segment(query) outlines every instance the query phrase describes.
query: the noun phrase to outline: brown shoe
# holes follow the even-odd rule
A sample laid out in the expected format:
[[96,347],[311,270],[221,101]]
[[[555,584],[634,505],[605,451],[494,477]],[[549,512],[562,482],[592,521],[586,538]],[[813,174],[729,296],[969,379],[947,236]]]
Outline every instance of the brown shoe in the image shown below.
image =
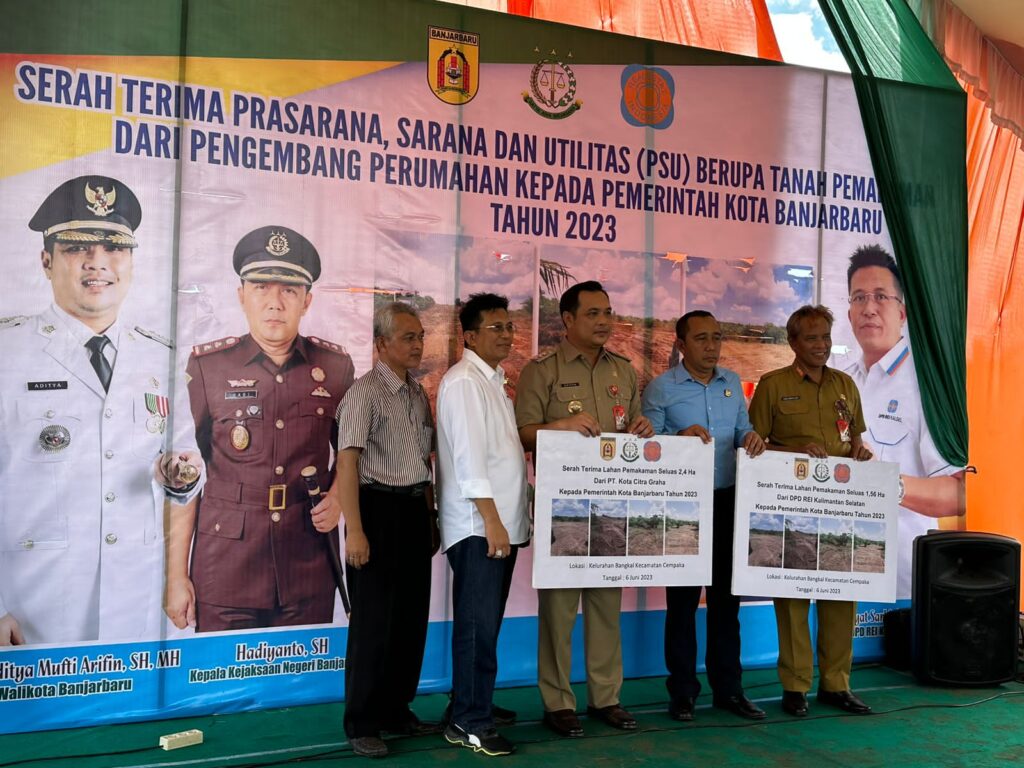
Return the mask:
[[622,730],[635,730],[637,727],[637,722],[634,717],[619,704],[599,708],[588,706],[587,712],[589,717],[594,717],[602,721],[609,726]]
[[376,736],[350,737],[349,743],[354,753],[361,756],[373,758],[381,758],[388,755],[388,748],[382,739]]
[[545,711],[543,717],[543,723],[550,729],[560,736],[565,737],[579,737],[583,736],[584,732],[576,713],[569,709],[564,709],[555,711]]

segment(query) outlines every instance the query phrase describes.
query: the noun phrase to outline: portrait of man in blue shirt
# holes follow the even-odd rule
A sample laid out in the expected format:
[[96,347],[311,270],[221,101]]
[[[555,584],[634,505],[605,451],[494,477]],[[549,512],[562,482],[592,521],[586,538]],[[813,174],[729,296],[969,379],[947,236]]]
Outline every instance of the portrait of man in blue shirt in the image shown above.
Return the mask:
[[[675,344],[683,361],[649,383],[642,397],[642,410],[657,434],[699,437],[705,444],[713,440],[715,451],[713,518],[712,584],[707,587],[707,648],[705,657],[708,679],[713,692],[713,705],[748,719],[761,720],[766,714],[743,694],[740,652],[739,598],[731,593],[732,552],[734,521],[735,450],[741,446],[753,457],[766,450],[763,442],[750,423],[740,380],[735,372],[718,366],[723,336],[720,325],[710,312],[696,309],[677,320]],[[685,721],[693,720],[695,703],[701,687],[696,672],[697,643],[695,615],[700,601],[701,587],[666,587],[665,659],[669,675],[666,682],[670,697],[669,714],[674,720]]]

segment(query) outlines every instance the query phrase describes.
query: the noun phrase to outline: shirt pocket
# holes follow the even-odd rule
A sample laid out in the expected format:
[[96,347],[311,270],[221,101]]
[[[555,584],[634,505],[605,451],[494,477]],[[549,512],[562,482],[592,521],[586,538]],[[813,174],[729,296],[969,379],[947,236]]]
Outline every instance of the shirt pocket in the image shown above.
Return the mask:
[[870,425],[869,432],[872,442],[877,446],[894,446],[898,445],[908,438],[909,431],[905,425],[900,422],[896,422],[885,420],[880,420]]
[[245,509],[234,499],[221,499],[204,492],[197,520],[197,529],[199,533],[221,538],[238,540],[242,538],[245,526]]
[[0,487],[4,497],[0,507],[0,552],[30,552],[34,550],[45,550],[66,549],[68,545],[68,530],[67,515],[62,510],[63,506],[45,493],[41,495],[37,483],[41,478],[36,477],[32,483],[25,482]]
[[[214,451],[230,457],[232,463],[243,464],[257,463],[262,460],[266,449],[266,430],[275,427],[265,419],[265,409],[262,403],[250,403],[244,406],[228,402],[220,405],[216,410],[212,410]],[[249,412],[249,407],[255,407],[256,413]]]
[[305,450],[311,455],[316,455],[321,451],[327,452],[326,446],[330,440],[332,428],[334,424],[334,410],[331,405],[331,401],[317,399],[299,402],[299,415],[305,440],[298,443],[300,451]]
[[778,406],[779,413],[786,416],[796,416],[805,415],[809,413],[811,409],[811,403],[801,398],[796,400],[780,400]]
[[[570,417],[582,412],[594,414],[597,412],[595,399],[593,393],[581,386],[564,387],[556,382],[553,398],[549,401],[547,417],[549,421]],[[574,401],[580,405],[578,409],[573,406]]]
[[81,454],[81,439],[76,441],[76,436],[81,436],[82,421],[81,416],[68,397],[38,397],[20,398],[17,403],[17,419],[15,439],[11,441],[19,458],[30,462],[43,463],[67,462]]

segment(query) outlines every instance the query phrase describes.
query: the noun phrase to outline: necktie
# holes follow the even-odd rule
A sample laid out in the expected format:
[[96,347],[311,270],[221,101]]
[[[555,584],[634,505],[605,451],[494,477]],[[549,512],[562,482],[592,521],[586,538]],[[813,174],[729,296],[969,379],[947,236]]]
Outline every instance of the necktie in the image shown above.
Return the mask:
[[105,391],[108,391],[112,373],[112,367],[102,351],[111,343],[105,335],[92,337],[85,345],[90,352],[91,363]]

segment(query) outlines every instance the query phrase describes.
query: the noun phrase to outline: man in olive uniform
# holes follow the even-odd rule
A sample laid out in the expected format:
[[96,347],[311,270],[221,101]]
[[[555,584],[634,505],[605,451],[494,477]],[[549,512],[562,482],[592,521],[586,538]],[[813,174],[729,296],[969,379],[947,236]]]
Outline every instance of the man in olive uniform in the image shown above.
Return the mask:
[[[604,347],[611,333],[613,317],[608,295],[599,282],[589,281],[571,286],[561,297],[559,307],[567,335],[555,350],[529,362],[523,369],[517,386],[516,417],[521,441],[528,452],[535,449],[537,431],[543,429],[576,431],[587,436],[597,436],[604,432],[629,432],[645,438],[654,434],[650,421],[642,415],[636,374],[628,359]],[[545,711],[544,723],[561,736],[580,736],[584,733],[575,712],[576,701],[570,685],[571,635],[582,595],[583,606],[589,714],[618,729],[635,730],[637,721],[620,704],[619,695],[623,678],[620,627],[621,588],[539,589],[539,618],[538,680]]]
[[168,557],[168,613],[179,627],[195,621],[197,631],[217,631],[274,626],[325,623],[332,621],[335,586],[323,535],[335,536],[341,508],[328,496],[310,515],[302,468],[315,465],[322,490],[332,486],[331,448],[336,442],[334,411],[353,380],[354,364],[341,346],[316,337],[299,335],[299,324],[312,302],[311,286],[320,275],[320,258],[314,246],[298,232],[283,226],[265,226],[244,235],[234,250],[233,264],[242,282],[237,291],[250,333],[195,345],[187,366],[188,386],[200,450],[206,459],[209,476],[196,519],[190,582],[187,567],[192,527],[176,531]]
[[183,385],[175,387],[171,341],[126,319],[120,311],[132,283],[137,230],[143,213],[134,191],[115,178],[93,175],[67,180],[48,195],[28,225],[43,236],[40,263],[52,290],[52,304],[35,316],[0,320],[0,342],[5,354],[0,378],[0,645],[94,641],[156,640],[163,636],[164,505],[171,500],[169,519],[191,514],[202,482],[202,467]]
[[[796,358],[791,365],[762,375],[749,408],[751,422],[771,450],[805,453],[813,457],[844,456],[860,461],[872,458],[861,437],[866,428],[858,388],[848,375],[826,366],[831,349],[832,312],[821,305],[800,307],[787,321],[788,340]],[[870,714],[871,709],[849,690],[852,655],[852,640],[856,611],[856,602],[817,600],[817,611],[819,623],[817,641],[819,668],[818,701],[853,714]],[[778,670],[783,689],[782,707],[787,713],[800,718],[808,714],[806,695],[812,683],[814,657],[808,623],[809,599],[778,598],[774,600],[779,640]]]

